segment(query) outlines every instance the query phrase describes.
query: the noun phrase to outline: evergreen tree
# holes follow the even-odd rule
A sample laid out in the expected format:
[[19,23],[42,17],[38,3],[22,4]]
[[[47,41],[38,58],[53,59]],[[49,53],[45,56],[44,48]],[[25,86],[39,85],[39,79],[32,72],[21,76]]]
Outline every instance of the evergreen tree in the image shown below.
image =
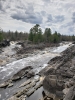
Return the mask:
[[50,28],[46,28],[44,34],[45,40],[46,42],[50,42],[51,33],[51,29]]
[[0,32],[0,41],[4,40],[3,39],[3,35],[1,31]]
[[33,42],[33,29],[32,28],[30,29],[29,38],[28,39]]

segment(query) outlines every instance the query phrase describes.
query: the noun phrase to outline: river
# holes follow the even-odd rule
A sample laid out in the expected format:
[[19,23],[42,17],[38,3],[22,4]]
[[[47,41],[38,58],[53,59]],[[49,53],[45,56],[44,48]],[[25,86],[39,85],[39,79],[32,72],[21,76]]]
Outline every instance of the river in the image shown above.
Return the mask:
[[[18,60],[17,60],[5,65],[6,66],[0,66],[0,83],[1,83],[13,76],[14,74],[23,68],[27,66],[32,66],[35,73],[37,73],[47,66],[47,64],[50,60],[51,59],[56,56],[59,56],[62,51],[63,51],[70,46],[71,46],[71,43],[66,43],[68,44],[64,44],[58,47],[50,48],[45,48],[44,50],[40,51],[36,54],[31,55],[28,57]],[[0,100],[7,100],[7,98],[11,96],[17,91],[20,84],[21,84],[26,80],[28,79],[24,78],[23,79],[16,82],[15,82],[13,87],[4,89],[0,88]],[[36,91],[33,95],[26,99],[29,100],[33,100],[33,98],[37,98],[35,99],[38,100],[40,99],[38,98],[42,96],[42,93],[41,93],[43,89],[42,87]],[[38,92],[38,96],[37,94]]]

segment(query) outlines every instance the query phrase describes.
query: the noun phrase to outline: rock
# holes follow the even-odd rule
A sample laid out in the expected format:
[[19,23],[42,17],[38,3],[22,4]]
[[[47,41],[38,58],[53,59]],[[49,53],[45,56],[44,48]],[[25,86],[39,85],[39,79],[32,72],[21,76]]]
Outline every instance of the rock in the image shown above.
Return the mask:
[[64,73],[61,73],[61,76],[68,78],[71,78],[75,75],[72,73],[66,72],[62,72]]
[[0,93],[0,97],[1,99],[1,95]]
[[35,76],[35,73],[32,71],[30,71],[29,73],[28,71],[27,78],[31,78],[31,77]]
[[28,90],[26,88],[22,90],[17,92],[15,95],[15,96],[19,98],[20,97],[23,95],[25,95]]
[[35,76],[34,78],[35,82],[36,82],[40,81],[40,77],[39,76]]
[[[69,88],[71,89],[75,84],[75,74],[74,76],[75,72],[75,45],[71,46],[63,52],[62,51],[61,56],[57,57],[54,58],[50,60],[48,64],[49,64],[47,68],[43,69],[45,70],[41,72],[44,74],[40,74],[45,76],[45,78],[43,82],[44,92],[45,90],[46,95],[50,97],[50,96],[55,100],[56,100],[55,98],[59,99],[63,99],[64,98],[64,95],[66,95],[65,97],[66,99],[63,100],[74,100],[75,98],[74,94],[75,92],[74,90],[70,90],[69,92]],[[51,66],[55,69],[50,69],[51,67]],[[67,94],[69,95],[67,95],[65,94]]]
[[19,76],[15,76],[17,75],[13,76],[12,81],[16,81],[20,79],[22,78]]
[[75,83],[74,81],[68,81],[66,82],[65,83],[65,87],[68,88],[72,87]]
[[34,81],[33,82],[27,85],[26,88],[27,89],[34,87],[36,84]]
[[59,98],[60,99],[64,98],[63,97],[63,93],[64,85],[65,87],[64,81],[60,80],[57,80],[59,79],[54,76],[54,78],[51,78],[51,76],[47,76],[44,80],[43,82],[43,86],[45,90],[49,92],[50,94],[55,95],[55,97]]
[[27,84],[31,83],[31,80],[30,79],[28,80],[19,86],[20,87],[26,86]]
[[75,100],[75,86],[74,86],[72,87],[71,87],[63,100]]
[[8,88],[12,87],[13,85],[13,83],[10,83],[8,86]]
[[74,81],[75,79],[75,74],[73,77]]
[[29,96],[34,93],[35,89],[33,89],[29,90],[26,94],[28,95],[26,96]]
[[6,99],[9,100],[20,100],[15,96],[10,97],[12,98]]
[[28,66],[22,69],[18,72],[12,77],[12,80],[15,81],[19,79],[22,79],[20,78],[26,76],[28,70],[29,71],[33,68],[30,66]]
[[0,42],[0,47],[5,47],[10,45],[10,41],[8,40],[2,40],[4,41]]
[[24,97],[23,95],[18,99],[22,100],[26,100],[26,94]]
[[34,88],[35,90],[36,88],[36,90],[42,86],[42,81],[40,81]]
[[6,88],[9,84],[9,82],[5,82],[1,84],[0,83],[0,88]]

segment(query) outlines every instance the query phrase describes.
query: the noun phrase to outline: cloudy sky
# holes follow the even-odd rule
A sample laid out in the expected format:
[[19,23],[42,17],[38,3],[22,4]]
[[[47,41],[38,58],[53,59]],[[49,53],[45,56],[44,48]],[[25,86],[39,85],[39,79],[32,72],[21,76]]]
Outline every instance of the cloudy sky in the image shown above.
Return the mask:
[[47,27],[52,29],[52,32],[57,31],[61,33],[62,34],[69,34],[67,35],[75,34],[75,0],[0,0],[0,27],[5,31],[11,30],[12,31],[18,30],[19,31],[28,32],[30,28],[34,26],[36,24],[40,24],[41,27],[44,32],[45,27],[46,29]]

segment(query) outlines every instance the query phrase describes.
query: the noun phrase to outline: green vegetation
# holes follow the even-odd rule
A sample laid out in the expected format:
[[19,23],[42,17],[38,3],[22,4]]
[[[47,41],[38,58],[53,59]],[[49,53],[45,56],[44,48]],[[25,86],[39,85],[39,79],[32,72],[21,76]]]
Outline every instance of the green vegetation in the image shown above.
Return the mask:
[[62,41],[75,41],[75,36],[74,35],[72,36],[62,35],[56,31],[53,33],[52,32],[50,28],[46,28],[43,34],[42,30],[43,29],[41,29],[39,24],[36,24],[35,26],[30,29],[29,33],[14,31],[16,32],[11,32],[10,30],[7,32],[2,32],[4,31],[0,32],[0,41],[2,41],[4,39],[8,39],[13,41],[20,40],[27,40],[31,41],[31,42],[36,44],[39,43],[58,43]]
[[4,40],[3,39],[3,35],[1,31],[0,32],[0,41]]

